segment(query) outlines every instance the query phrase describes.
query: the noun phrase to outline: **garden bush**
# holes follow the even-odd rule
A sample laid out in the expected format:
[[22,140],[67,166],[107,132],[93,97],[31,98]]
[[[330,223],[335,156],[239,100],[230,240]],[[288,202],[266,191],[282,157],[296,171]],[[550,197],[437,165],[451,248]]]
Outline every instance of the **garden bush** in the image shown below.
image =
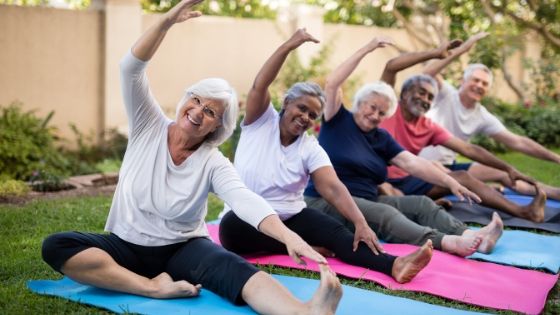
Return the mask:
[[58,176],[62,176],[67,175],[65,168],[69,162],[55,145],[56,138],[54,134],[55,128],[47,126],[54,113],[49,113],[46,118],[38,118],[33,111],[26,112],[22,111],[21,103],[15,102],[6,107],[2,107],[0,114],[0,134],[2,135],[0,139],[0,175],[8,178],[25,181],[30,179],[34,172],[45,172]]
[[0,200],[12,198],[23,197],[30,191],[29,187],[25,182],[17,180],[11,179],[6,180],[0,180]]

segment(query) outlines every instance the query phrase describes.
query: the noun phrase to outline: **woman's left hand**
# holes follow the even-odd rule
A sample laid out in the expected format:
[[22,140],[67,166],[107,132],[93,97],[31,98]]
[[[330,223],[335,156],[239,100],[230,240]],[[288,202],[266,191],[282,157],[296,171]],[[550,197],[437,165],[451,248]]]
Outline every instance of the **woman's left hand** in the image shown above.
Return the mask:
[[304,265],[307,263],[301,257],[305,257],[310,259],[320,264],[327,264],[326,258],[317,252],[300,237],[296,233],[292,233],[284,242],[286,246],[289,256],[298,264]]
[[513,167],[508,170],[508,174],[511,181],[511,185],[515,187],[515,182],[516,180],[520,180],[524,181],[533,185],[537,184],[536,180],[530,177],[523,174],[514,168]]
[[360,242],[364,242],[373,252],[373,253],[377,255],[381,252],[382,253],[386,253],[382,246],[374,231],[370,227],[366,225],[358,225],[355,229],[353,247],[353,251],[356,251]]

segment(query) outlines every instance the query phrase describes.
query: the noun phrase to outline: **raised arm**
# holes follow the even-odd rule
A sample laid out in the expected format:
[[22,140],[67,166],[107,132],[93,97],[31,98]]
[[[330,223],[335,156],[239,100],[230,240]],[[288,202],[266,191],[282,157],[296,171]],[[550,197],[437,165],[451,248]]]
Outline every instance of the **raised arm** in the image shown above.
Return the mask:
[[454,195],[458,197],[461,201],[465,199],[474,200],[476,203],[481,201],[480,197],[463,186],[450,176],[442,171],[438,168],[433,166],[431,162],[415,155],[407,151],[402,151],[390,161],[394,165],[398,166],[412,175],[420,178],[430,183],[449,188]]
[[423,73],[429,75],[433,77],[438,81],[441,87],[441,77],[437,75],[454,60],[463,54],[467,52],[473,47],[475,43],[489,35],[487,32],[481,32],[472,36],[466,41],[461,45],[452,51],[450,55],[446,58],[439,60],[435,60],[431,62],[424,68]]
[[458,47],[462,44],[461,40],[456,39],[449,42],[445,42],[437,48],[430,50],[419,52],[404,53],[388,61],[381,76],[381,80],[394,87],[397,73],[401,71],[417,64],[434,58],[441,59],[447,58],[451,54],[450,50]]
[[319,41],[306,32],[305,28],[298,30],[272,54],[259,71],[248,94],[246,109],[246,114],[244,120],[245,124],[250,124],[255,121],[264,113],[268,106],[270,101],[270,94],[268,89],[278,74],[289,53],[297,48],[304,43],[309,41],[318,43]]
[[174,24],[183,22],[191,18],[201,16],[200,12],[191,10],[193,6],[202,2],[204,0],[184,0],[180,2],[167,12],[153,25],[139,38],[132,48],[132,52],[134,56],[141,60],[146,61],[150,60],[157,50],[168,31]]
[[333,71],[327,78],[325,86],[326,105],[324,111],[324,117],[325,121],[329,121],[334,116],[341,106],[341,101],[340,88],[345,81],[356,68],[364,57],[379,47],[384,47],[392,43],[389,39],[381,37],[376,37],[357,51]]

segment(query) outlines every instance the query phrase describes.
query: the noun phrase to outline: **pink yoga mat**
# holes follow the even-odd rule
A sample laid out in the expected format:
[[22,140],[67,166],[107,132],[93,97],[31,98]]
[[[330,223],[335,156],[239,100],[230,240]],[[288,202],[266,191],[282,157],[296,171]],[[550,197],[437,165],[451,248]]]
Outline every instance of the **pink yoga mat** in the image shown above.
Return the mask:
[[[558,276],[535,271],[522,269],[466,259],[438,251],[434,251],[432,259],[427,267],[418,274],[410,283],[400,284],[387,275],[361,267],[352,266],[342,262],[336,258],[328,260],[332,270],[341,275],[352,278],[370,280],[390,289],[423,292],[466,303],[491,308],[516,311],[531,314],[539,314],[543,309],[549,292],[558,280]],[[246,256],[251,263],[264,265],[268,264],[306,270],[318,271],[318,267],[314,262],[306,265],[297,265],[288,255]],[[416,246],[400,244],[384,244],[384,248],[388,253],[399,256],[407,254],[415,250]],[[220,226],[208,224],[208,229],[214,241],[219,243],[218,230]]]

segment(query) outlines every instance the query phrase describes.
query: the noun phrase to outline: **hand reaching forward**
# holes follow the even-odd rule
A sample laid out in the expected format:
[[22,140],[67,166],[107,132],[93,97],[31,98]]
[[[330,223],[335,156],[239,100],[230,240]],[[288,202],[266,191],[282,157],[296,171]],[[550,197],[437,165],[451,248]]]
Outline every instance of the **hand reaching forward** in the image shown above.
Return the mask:
[[199,11],[192,11],[192,7],[204,1],[202,0],[183,0],[176,5],[170,10],[166,14],[166,18],[170,25],[183,22],[189,19],[198,17],[203,14]]
[[290,233],[290,236],[284,242],[286,246],[289,256],[298,264],[304,265],[307,263],[300,257],[306,257],[320,264],[325,264],[327,263],[326,259],[309,245],[300,237],[295,233]]
[[537,185],[537,181],[534,179],[528,176],[523,174],[514,168],[512,166],[508,171],[509,179],[510,177],[511,184],[514,188],[515,184],[516,179],[517,180],[521,180],[531,184],[535,186]]
[[466,199],[470,204],[473,201],[477,202],[475,203],[480,203],[481,201],[480,197],[476,194],[458,183],[450,188],[450,189],[453,194],[453,195],[457,196],[460,201],[464,201]]
[[364,242],[373,252],[374,254],[378,255],[380,251],[381,253],[385,252],[377,237],[375,233],[369,226],[365,225],[356,226],[354,236],[353,251],[356,251],[360,242]]

